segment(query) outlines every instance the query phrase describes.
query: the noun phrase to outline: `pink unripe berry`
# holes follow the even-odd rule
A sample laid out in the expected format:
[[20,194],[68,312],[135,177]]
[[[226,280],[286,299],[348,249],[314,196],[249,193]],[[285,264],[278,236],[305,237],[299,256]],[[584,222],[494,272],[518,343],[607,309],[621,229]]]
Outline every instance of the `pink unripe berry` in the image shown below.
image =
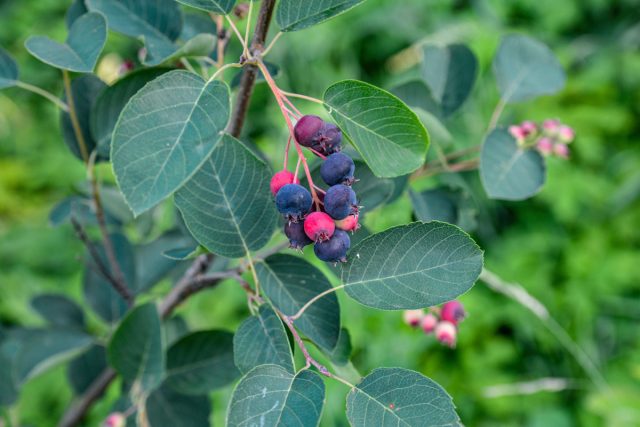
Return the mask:
[[111,413],[105,420],[103,424],[103,427],[124,427],[126,424],[126,420],[125,416],[121,413],[117,412],[113,413]]
[[573,129],[571,127],[562,125],[564,126],[561,126],[558,132],[558,136],[560,141],[566,144],[571,142],[573,141],[575,137],[575,133]]
[[546,156],[552,154],[554,146],[553,142],[550,138],[546,137],[544,137],[539,139],[536,145],[537,148],[540,153]]
[[415,327],[419,325],[422,319],[423,315],[424,315],[423,310],[405,310],[403,313],[403,319],[406,324],[412,327]]
[[553,150],[555,154],[559,157],[566,159],[569,157],[569,149],[567,145],[559,143],[558,143],[554,145]]
[[298,184],[299,180],[294,174],[286,170],[282,170],[273,175],[270,182],[270,189],[274,197],[282,187],[288,184],[292,184],[293,183]]
[[358,222],[358,215],[357,214],[353,215],[349,215],[345,218],[341,220],[336,220],[335,223],[337,228],[347,231],[351,231],[353,232],[359,228],[360,226]]
[[435,328],[438,322],[438,318],[433,314],[431,313],[427,313],[422,319],[420,323],[421,326],[424,332],[427,334],[431,333]]
[[550,134],[555,134],[558,130],[560,126],[560,122],[558,120],[552,119],[548,119],[544,121],[542,126],[545,131]]
[[522,130],[525,134],[525,136],[528,136],[533,134],[537,132],[537,125],[532,121],[525,121],[520,126]]
[[436,326],[434,332],[437,340],[443,344],[448,346],[454,348],[456,344],[456,339],[457,333],[456,326],[452,323],[448,321],[440,321]]
[[523,140],[526,136],[526,134],[523,129],[520,126],[514,125],[510,126],[509,127],[509,131],[512,136],[517,140],[519,141]]
[[306,235],[312,240],[316,242],[329,240],[334,233],[335,229],[335,224],[332,218],[327,214],[323,212],[313,212],[306,217],[304,223],[304,230]]
[[466,314],[464,310],[463,306],[458,300],[454,300],[443,304],[440,315],[441,315],[442,320],[450,322],[456,325],[463,320]]

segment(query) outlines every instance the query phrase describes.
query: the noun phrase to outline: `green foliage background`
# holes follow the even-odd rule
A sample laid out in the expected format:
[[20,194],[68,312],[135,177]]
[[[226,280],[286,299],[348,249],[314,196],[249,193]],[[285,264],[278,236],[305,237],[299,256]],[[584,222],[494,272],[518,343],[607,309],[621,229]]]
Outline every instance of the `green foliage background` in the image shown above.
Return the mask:
[[[484,221],[476,238],[486,251],[486,266],[506,279],[519,282],[533,295],[541,300],[572,337],[593,358],[610,386],[602,390],[594,386],[573,358],[533,315],[480,284],[462,298],[470,316],[461,326],[458,349],[450,350],[402,324],[400,313],[369,310],[339,294],[345,325],[350,329],[354,348],[353,362],[363,374],[378,366],[400,366],[417,370],[437,381],[451,393],[467,426],[607,426],[640,425],[640,188],[640,0],[517,0],[513,1],[369,0],[360,7],[325,24],[284,37],[269,60],[281,65],[280,86],[320,98],[324,89],[337,80],[354,77],[387,88],[411,71],[415,58],[405,49],[419,40],[467,42],[480,59],[481,76],[470,101],[455,116],[450,127],[458,147],[479,143],[498,96],[489,66],[501,35],[514,30],[529,34],[550,45],[568,71],[568,86],[558,95],[507,108],[500,123],[556,117],[577,129],[571,161],[550,160],[548,181],[542,193],[527,202],[489,204],[491,221]],[[0,92],[0,322],[4,324],[39,325],[43,322],[27,304],[32,296],[44,291],[64,293],[81,302],[81,246],[69,226],[51,228],[47,220],[49,209],[84,180],[84,168],[66,149],[60,135],[58,112],[49,102],[16,88]],[[28,55],[22,44],[29,34],[46,34],[61,41],[65,35],[63,16],[69,2],[4,0],[0,5],[0,43],[20,62],[21,79],[60,94],[62,85],[58,72]],[[13,413],[24,425],[53,426],[72,397],[63,366],[28,383]],[[180,310],[192,329],[218,327],[235,329],[247,314],[241,289],[225,285],[194,298]],[[265,86],[257,89],[244,137],[272,153],[284,144],[286,130]],[[539,379],[543,377],[572,378],[571,390],[495,398],[483,396],[487,386]],[[376,231],[411,220],[411,207],[407,196],[367,217],[367,226]],[[323,426],[345,426],[344,405],[345,386],[329,381]],[[122,37],[110,33],[107,50],[134,57],[137,47]],[[214,394],[214,422],[222,425],[230,387]],[[113,398],[95,407],[88,425],[96,425],[107,412]],[[107,335],[98,321],[92,318],[93,330]],[[109,396],[116,396],[118,385],[113,385]]]

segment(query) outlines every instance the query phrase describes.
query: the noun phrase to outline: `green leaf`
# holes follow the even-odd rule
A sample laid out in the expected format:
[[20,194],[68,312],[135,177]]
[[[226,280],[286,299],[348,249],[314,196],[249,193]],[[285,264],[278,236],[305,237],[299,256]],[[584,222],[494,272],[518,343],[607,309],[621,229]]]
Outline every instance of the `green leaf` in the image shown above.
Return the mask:
[[335,348],[328,354],[332,362],[333,363],[340,366],[346,365],[349,361],[352,351],[352,346],[351,341],[350,334],[346,328],[341,328],[338,342]]
[[178,70],[166,73],[149,83],[133,96],[123,110],[113,132],[111,158],[119,186],[134,214],[138,215],[156,205],[184,184],[204,163],[220,140],[229,117],[230,104],[228,87],[224,83],[217,81],[206,82],[193,73]]
[[[114,290],[112,285],[102,274],[98,272],[93,260],[87,254],[87,263],[89,263],[85,269],[83,281],[83,286],[84,298],[91,308],[104,320],[111,323],[118,321],[127,310],[127,305],[124,299]],[[116,258],[125,278],[126,283],[133,289],[136,279],[135,266],[135,256],[133,248],[124,235],[117,233],[110,235]],[[94,243],[102,261],[105,266],[110,270],[110,265],[105,252],[104,247],[100,244]]]
[[64,328],[70,328],[81,329],[85,328],[84,315],[82,310],[76,303],[65,296],[53,294],[43,294],[34,298],[31,302],[32,307],[46,320],[53,326]]
[[355,176],[358,180],[352,186],[357,195],[359,204],[363,206],[363,210],[366,214],[390,199],[396,189],[394,179],[386,178],[378,178],[364,162],[355,160]]
[[476,79],[478,67],[478,62],[474,54],[467,46],[460,44],[454,44],[441,47],[428,44],[423,50],[422,74],[425,81],[430,88],[435,100],[439,103],[443,116],[448,116],[457,110],[464,102],[470,94]]
[[107,367],[106,350],[104,346],[100,345],[93,345],[89,350],[71,361],[67,370],[67,377],[76,395],[80,395],[86,392],[95,379],[98,378]]
[[363,82],[352,80],[345,80],[330,86],[324,94],[325,107],[367,163],[377,177],[394,177],[407,174],[419,168],[424,162],[429,143],[429,136],[426,130],[414,112],[395,96],[381,89]]
[[169,348],[167,355],[167,377],[165,381],[165,385],[183,394],[195,395],[204,394],[226,385],[236,379],[241,374],[234,365],[233,346],[233,334],[223,331],[212,330],[195,332],[183,337]]
[[435,220],[455,224],[457,219],[457,206],[450,192],[443,188],[436,188],[418,193],[411,191],[409,192],[411,201],[417,218],[421,221],[430,221]]
[[543,95],[547,95],[555,93],[562,89],[565,84],[566,77],[562,67],[550,49],[542,43],[532,38],[522,35],[509,35],[503,38],[493,62],[493,67],[502,100],[506,102],[516,102],[528,100]]
[[[93,200],[86,197],[78,196],[70,196],[57,203],[51,210],[49,214],[49,223],[53,226],[58,226],[68,222],[72,217],[83,225],[98,225],[95,213]],[[105,211],[105,222],[109,225],[121,225],[120,221]]]
[[211,34],[198,34],[184,43],[182,46],[175,46],[174,51],[170,53],[166,53],[165,56],[153,56],[148,54],[143,61],[144,65],[150,66],[154,66],[165,63],[175,62],[181,58],[198,57],[205,57],[210,55],[216,47],[216,37]]
[[279,427],[290,426],[305,426],[314,427],[318,425],[325,397],[324,383],[316,373],[308,370],[302,370],[296,376],[278,365],[262,365],[255,368],[245,375],[235,389],[231,399],[227,413],[226,427],[258,425]]
[[202,33],[216,35],[217,31],[216,26],[211,17],[205,14],[195,13],[186,13],[184,17],[182,30],[179,39],[183,40],[187,40],[191,39],[197,35]]
[[84,0],[74,0],[70,7],[67,10],[65,17],[65,23],[68,30],[77,19],[88,12],[86,5],[84,4]]
[[209,419],[212,411],[210,398],[206,396],[195,396],[185,395],[174,390],[163,384],[161,387],[150,394],[146,401],[146,412],[148,417],[149,425],[155,427],[210,427]]
[[417,372],[400,368],[378,368],[365,377],[347,396],[347,416],[351,426],[355,427],[376,425],[385,426],[427,427],[434,426],[462,426],[451,398],[442,387],[430,379]]
[[456,226],[434,221],[427,223],[416,222],[406,225],[394,227],[368,237],[350,250],[349,262],[343,267],[342,278],[347,294],[363,305],[386,310],[417,309],[435,305],[452,300],[469,290],[477,279],[481,271],[483,263],[483,253],[470,237]]
[[[440,115],[441,110],[437,102],[434,98],[428,86],[421,80],[412,80],[394,87],[389,91],[392,93],[412,108],[421,109],[434,115]],[[431,132],[430,127],[429,130]]]
[[258,365],[272,364],[281,366],[291,373],[295,373],[293,357],[286,332],[281,320],[269,306],[265,304],[260,307],[258,315],[250,317],[243,322],[237,330],[233,340],[235,364],[242,373],[246,373]]
[[0,46],[0,89],[15,86],[16,82],[18,79],[18,68],[17,64],[10,54],[6,50]]
[[523,200],[533,196],[541,189],[545,181],[546,171],[544,159],[535,149],[531,149],[519,147],[515,139],[505,129],[496,129],[488,135],[483,144],[480,159],[480,174],[483,186],[489,197],[493,199],[506,200]]
[[236,0],[176,0],[179,2],[188,6],[218,14],[228,14],[232,9],[236,2]]
[[98,154],[105,159],[109,159],[112,134],[119,116],[129,99],[139,91],[146,84],[167,71],[167,69],[143,69],[128,74],[111,86],[107,87],[101,91],[94,103],[91,113],[90,130],[93,137],[97,144]]
[[249,251],[259,249],[265,245],[271,237],[278,217],[269,188],[271,174],[266,164],[252,154],[241,142],[229,135],[225,135],[212,154],[200,169],[175,195],[175,203],[182,215],[187,227],[196,240],[211,252],[228,257],[242,257]]
[[14,356],[13,352],[10,354],[0,345],[0,408],[3,406],[10,406],[18,399],[18,385],[13,373],[13,362]]
[[[310,300],[317,295],[331,288],[331,284],[323,273],[311,264],[301,258],[289,255],[277,254],[269,257],[264,261],[256,264],[256,272],[264,292],[278,310],[288,316],[293,315]],[[323,349],[330,351],[335,347],[338,341],[340,330],[340,311],[337,298],[334,292],[323,297],[307,308],[303,314],[296,322],[298,329]]]
[[125,381],[131,382],[138,381],[143,391],[148,391],[157,387],[162,380],[165,368],[165,358],[163,348],[163,340],[159,315],[155,304],[149,303],[134,309],[128,313],[116,330],[108,347],[108,356],[109,364],[115,368],[122,376]]
[[294,31],[301,30],[320,23],[345,12],[363,2],[365,0],[281,0],[276,11],[276,20],[282,31]]
[[166,343],[169,347],[189,333],[189,327],[187,323],[183,317],[179,316],[174,316],[165,320],[163,323],[166,339]]
[[[98,96],[107,86],[104,82],[94,75],[88,74],[74,79],[71,83],[71,92],[73,95],[75,109],[85,145],[87,150],[88,155],[96,148],[96,142],[91,132],[92,110]],[[69,113],[61,111],[61,126],[63,138],[66,144],[74,155],[78,158],[82,160],[82,154],[72,123]],[[106,156],[99,155],[98,160],[108,160],[108,152]]]
[[85,73],[91,73],[95,66],[106,41],[107,35],[107,26],[104,16],[98,13],[86,13],[75,20],[69,30],[67,38],[64,44],[52,40],[45,36],[31,36],[25,41],[25,46],[30,53],[40,60],[54,67],[66,70]]

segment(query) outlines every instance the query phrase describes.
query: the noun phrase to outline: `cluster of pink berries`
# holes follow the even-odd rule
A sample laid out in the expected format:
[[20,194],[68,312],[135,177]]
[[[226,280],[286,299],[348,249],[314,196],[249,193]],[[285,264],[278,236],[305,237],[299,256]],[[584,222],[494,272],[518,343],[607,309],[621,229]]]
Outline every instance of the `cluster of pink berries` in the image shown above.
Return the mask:
[[405,323],[414,328],[420,327],[426,335],[433,333],[438,341],[447,346],[454,348],[456,344],[457,334],[457,329],[460,322],[465,318],[466,314],[462,305],[459,301],[455,300],[443,304],[442,307],[433,307],[426,313],[422,310],[405,310],[403,315]]
[[540,153],[545,156],[549,156],[554,155],[566,159],[569,157],[569,149],[568,145],[575,139],[575,131],[570,127],[563,124],[558,120],[554,119],[547,119],[540,126],[532,121],[525,121],[518,125],[513,125],[509,127],[509,131],[516,140],[520,146],[535,146]]

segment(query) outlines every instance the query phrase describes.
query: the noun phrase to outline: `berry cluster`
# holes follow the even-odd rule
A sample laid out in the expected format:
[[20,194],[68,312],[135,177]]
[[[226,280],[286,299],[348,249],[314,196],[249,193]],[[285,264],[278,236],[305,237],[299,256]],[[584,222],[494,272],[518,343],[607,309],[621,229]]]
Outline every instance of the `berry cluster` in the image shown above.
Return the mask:
[[323,160],[320,169],[320,175],[329,188],[325,191],[309,182],[311,192],[301,185],[296,174],[283,169],[272,177],[270,187],[275,199],[277,209],[285,217],[284,231],[290,242],[290,247],[301,250],[304,246],[314,243],[314,252],[319,259],[328,262],[346,262],[346,255],[350,245],[349,231],[353,232],[359,227],[358,222],[359,208],[356,195],[351,186],[354,182],[355,164],[349,156],[341,152],[342,133],[337,126],[323,121],[319,116],[307,115],[299,119],[294,128],[294,137],[298,144],[309,149]]
[[569,157],[569,149],[568,145],[575,139],[575,132],[571,127],[564,125],[559,121],[554,119],[547,119],[540,126],[531,121],[525,121],[519,125],[514,125],[509,127],[509,131],[516,140],[520,146],[534,146],[542,155],[547,156],[554,155],[566,159]]
[[421,327],[425,334],[433,333],[439,342],[452,348],[456,346],[456,341],[458,324],[465,318],[466,314],[462,305],[459,301],[454,300],[443,304],[441,308],[436,307],[431,309],[426,313],[422,310],[406,310],[403,315],[405,323],[412,327]]

